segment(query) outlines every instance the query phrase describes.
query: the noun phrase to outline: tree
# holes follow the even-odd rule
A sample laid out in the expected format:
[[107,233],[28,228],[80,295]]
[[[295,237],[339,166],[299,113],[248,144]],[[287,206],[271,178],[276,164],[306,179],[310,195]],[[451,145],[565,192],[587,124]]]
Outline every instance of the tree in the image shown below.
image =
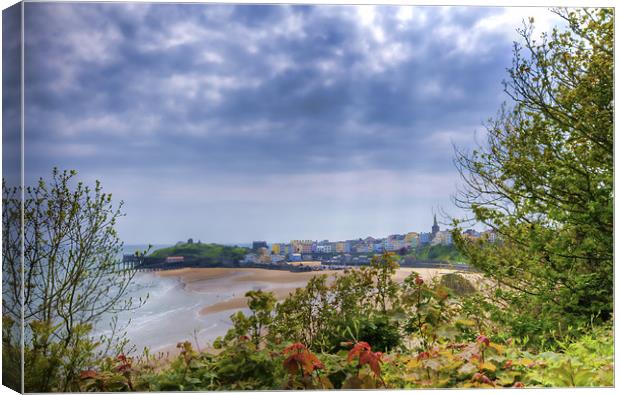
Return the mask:
[[[106,315],[112,315],[120,311],[137,307],[133,300],[127,297],[127,289],[135,272],[123,268],[119,261],[122,246],[115,229],[116,220],[121,216],[122,201],[117,207],[112,202],[112,195],[104,193],[98,180],[93,189],[76,180],[77,172],[54,169],[49,183],[40,178],[37,185],[25,188],[23,206],[23,273],[24,277],[23,298],[25,356],[25,390],[31,392],[68,391],[82,368],[94,359],[98,344],[90,333],[92,326]],[[4,238],[4,258],[3,310],[9,316],[19,316],[22,303],[19,275],[21,271],[20,246],[18,240]],[[22,212],[21,191],[18,187],[9,188],[3,182],[3,201],[6,218],[19,217]],[[17,222],[3,221],[3,235],[21,234]]]
[[261,339],[264,337],[263,330],[271,324],[273,318],[272,313],[276,303],[276,299],[272,292],[265,292],[261,290],[256,291],[248,291],[245,295],[248,299],[248,306],[252,314],[249,318],[249,322],[251,330],[250,338],[255,344],[257,348],[260,346]]
[[376,293],[377,303],[380,308],[381,312],[385,314],[390,306],[393,302],[398,292],[398,285],[392,278],[399,266],[399,265],[393,253],[385,253],[380,256],[374,256],[371,260],[370,267],[376,280]]
[[22,392],[22,373],[21,369],[22,359],[21,345],[22,333],[22,327],[21,294],[22,290],[21,269],[21,227],[22,221],[20,208],[21,206],[21,197],[17,192],[17,188],[7,186],[5,178],[3,178],[2,222],[3,226],[2,237],[2,265],[3,269],[2,310],[2,384],[18,392]]
[[554,10],[568,24],[565,30],[555,29],[538,43],[533,36],[533,19],[519,31],[523,44],[515,44],[513,64],[504,89],[515,104],[512,108],[504,106],[495,119],[489,122],[486,145],[470,153],[457,152],[456,163],[465,185],[455,198],[458,206],[471,210],[476,219],[494,230],[499,237],[499,243],[475,242],[462,237],[458,228],[454,233],[458,245],[470,262],[497,282],[494,302],[502,307],[495,312],[519,335],[543,334],[553,330],[562,331],[595,320],[606,320],[611,317],[613,305],[613,9],[564,10]]

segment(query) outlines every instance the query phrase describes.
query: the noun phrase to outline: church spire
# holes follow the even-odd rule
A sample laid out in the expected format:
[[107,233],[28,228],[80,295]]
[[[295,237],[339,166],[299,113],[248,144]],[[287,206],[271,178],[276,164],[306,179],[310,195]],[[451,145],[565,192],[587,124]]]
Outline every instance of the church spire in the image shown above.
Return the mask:
[[440,230],[438,225],[437,223],[436,214],[434,214],[434,222],[432,228],[432,237],[434,238],[435,236],[439,231]]

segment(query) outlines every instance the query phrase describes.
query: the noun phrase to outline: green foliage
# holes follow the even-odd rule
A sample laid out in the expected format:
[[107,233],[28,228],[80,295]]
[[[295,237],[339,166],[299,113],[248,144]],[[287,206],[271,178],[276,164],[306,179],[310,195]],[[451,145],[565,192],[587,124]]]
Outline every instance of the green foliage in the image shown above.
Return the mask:
[[[130,307],[119,303],[126,287],[127,272],[117,272],[113,258],[119,247],[113,225],[119,213],[97,183],[95,190],[70,182],[75,173],[54,171],[51,186],[41,180],[38,186],[28,189],[24,215],[27,239],[25,273],[35,279],[27,286],[25,359],[26,391],[186,391],[305,389],[370,389],[385,388],[614,386],[614,343],[609,323],[612,311],[613,155],[612,111],[613,10],[557,11],[570,24],[567,32],[556,30],[537,45],[528,26],[522,33],[526,44],[515,49],[515,63],[506,89],[516,102],[514,109],[503,112],[490,128],[488,146],[457,160],[468,187],[457,201],[498,232],[499,242],[461,238],[457,228],[454,241],[469,261],[485,273],[475,287],[460,275],[452,274],[430,282],[413,273],[401,285],[392,280],[398,265],[392,254],[374,258],[369,266],[347,271],[332,280],[319,274],[279,304],[270,292],[248,291],[249,317],[240,311],[232,316],[233,327],[214,344],[216,352],[199,352],[188,342],[178,343],[179,355],[171,360],[154,359],[146,350],[140,357],[126,357],[120,344],[105,357],[95,351],[109,339],[91,339],[91,325],[102,313]],[[20,358],[19,312],[13,304],[20,295],[18,250],[3,248],[3,267],[8,274],[3,291],[3,360]],[[246,249],[189,243],[154,252],[155,257],[178,255],[215,260],[234,258]],[[3,243],[13,241],[19,212],[18,190],[3,187]],[[426,259],[460,259],[449,246],[432,246],[417,252]],[[83,243],[83,232],[93,233],[94,247]],[[15,372],[7,371],[6,377],[16,381]]]
[[22,356],[20,344],[21,344],[20,336],[21,328],[17,325],[15,320],[8,314],[2,316],[2,384],[12,389],[17,392],[21,392],[21,364]]
[[392,374],[386,376],[386,382],[400,388],[451,388],[458,387],[473,388],[522,387],[538,387],[613,386],[613,339],[611,331],[598,329],[593,334],[571,344],[563,353],[545,352],[537,355],[521,350],[512,342],[502,344],[493,342],[485,336],[478,336],[474,342],[460,343],[442,343],[416,355],[401,357],[401,368]]
[[[349,338],[350,331],[358,331],[363,324],[367,336],[378,336],[382,332],[385,336],[394,337],[387,329],[394,325],[387,322],[373,335],[369,332],[382,318],[377,318],[375,323],[374,315],[384,315],[397,306],[398,285],[391,279],[398,265],[393,255],[387,253],[379,257],[374,257],[370,266],[347,272],[328,285],[326,275],[312,277],[304,289],[298,289],[290,296],[276,307],[274,322],[269,331],[272,340],[300,341],[314,351],[326,351],[338,348],[341,341]],[[382,345],[392,345],[394,341],[386,338]]]
[[561,387],[574,386],[579,387],[614,386],[614,356],[613,329],[606,327],[592,329],[591,333],[585,335],[573,342],[559,342],[563,353],[545,352],[537,356],[539,368],[532,371],[528,374],[527,379],[534,384],[550,387]]
[[451,290],[455,294],[459,296],[468,295],[472,294],[476,292],[476,288],[472,285],[470,281],[463,276],[457,273],[449,273],[441,276],[440,283],[443,286]]
[[230,316],[233,326],[227,333],[223,339],[218,338],[213,345],[217,348],[221,348],[230,343],[235,341],[240,338],[248,338],[253,342],[256,348],[259,348],[261,343],[265,336],[264,329],[272,323],[273,319],[272,313],[275,306],[276,300],[272,292],[256,291],[248,291],[245,295],[248,299],[248,306],[252,314],[247,318],[244,313],[240,311]]
[[466,262],[466,257],[453,245],[448,245],[439,244],[435,245],[422,245],[417,247],[411,254],[418,260],[433,260],[453,262]]
[[375,349],[385,352],[395,349],[401,345],[402,341],[399,322],[393,317],[389,315],[380,314],[376,314],[368,317],[364,317],[359,320],[357,332],[355,336],[357,340],[372,344]]
[[376,280],[374,284],[374,289],[376,289],[376,299],[380,306],[381,313],[386,313],[391,302],[393,303],[397,295],[398,289],[396,282],[392,278],[399,266],[394,255],[389,253],[385,253],[381,256],[374,256],[371,261],[370,266],[370,273]]
[[273,324],[269,331],[269,335],[273,341],[278,342],[295,339],[306,345],[313,350],[328,350],[334,346],[330,339],[336,325],[338,310],[332,306],[332,288],[326,284],[327,278],[324,274],[312,278],[304,289],[298,289],[284,301],[277,305]]
[[[339,351],[315,353],[298,341],[283,348],[282,343],[264,342],[259,348],[248,335],[232,336],[251,330],[248,319],[235,321],[236,325],[219,353],[199,352],[194,350],[189,342],[179,344],[180,356],[156,368],[146,359],[139,363],[120,355],[116,360],[106,359],[97,370],[82,371],[80,391],[98,390],[179,391],[311,389],[441,388],[474,388],[580,386],[613,386],[613,334],[609,327],[593,328],[590,334],[572,342],[559,341],[561,352],[546,351],[538,354],[522,349],[527,339],[504,340],[478,334],[473,321],[449,314],[447,330],[439,324],[436,329],[414,334],[416,338],[427,336],[430,341],[420,342],[413,349],[403,348],[384,353],[376,351],[369,342],[358,340],[343,342]],[[455,301],[445,297],[441,286],[417,281],[418,277],[412,276],[413,285],[429,299],[438,298],[447,302],[440,308],[447,311]],[[426,322],[438,319],[432,313]],[[267,311],[261,307],[255,311]]]
[[220,245],[219,244],[191,243],[182,243],[174,246],[159,249],[151,253],[148,257],[159,258],[165,258],[171,256],[182,256],[186,258],[198,258],[209,264],[214,264],[224,262],[228,262],[235,263],[241,260],[250,249],[241,247]]
[[154,368],[147,363],[132,368],[131,375],[135,390],[142,391],[182,391],[271,389],[278,388],[284,373],[280,366],[282,358],[278,353],[259,349],[246,337],[240,337],[228,343],[222,351],[217,354],[201,353],[194,350],[189,342],[180,343],[176,346],[180,349],[180,355],[162,367]]
[[[100,363],[97,369],[81,372],[80,390],[197,391],[230,390],[426,388],[460,387],[481,388],[551,386],[613,386],[613,337],[610,328],[593,328],[590,334],[575,342],[556,340],[561,352],[546,351],[539,354],[524,349],[529,340],[479,334],[493,332],[495,328],[468,314],[476,311],[468,303],[475,303],[475,298],[456,296],[438,281],[426,282],[415,273],[391,290],[395,296],[388,298],[385,308],[381,302],[375,270],[390,270],[388,264],[351,271],[328,284],[324,276],[318,276],[304,288],[275,306],[272,294],[259,291],[248,292],[249,317],[240,312],[232,316],[233,325],[224,338],[217,341],[218,352],[196,352],[189,342],[179,343],[180,355],[171,361],[157,365],[147,357],[139,363],[123,356]],[[347,317],[353,321],[341,322],[320,303],[312,304],[312,297],[324,298],[336,306],[353,307],[357,313]],[[353,286],[358,279],[365,279],[371,285],[361,290]],[[316,341],[314,350],[298,340],[302,337]],[[360,295],[364,304],[354,304],[350,295]],[[315,331],[312,337],[304,324],[310,324]],[[332,332],[334,328],[345,328],[343,334]],[[341,340],[337,347],[325,346]]]
[[454,340],[459,333],[454,327],[454,321],[461,313],[461,307],[451,296],[449,289],[437,283],[437,281],[428,284],[415,272],[405,279],[402,287],[401,306],[405,317],[404,333],[416,335],[417,343],[416,348],[423,350],[432,346],[444,338]]
[[[91,366],[104,352],[123,347],[123,342],[117,339],[115,321],[111,336],[93,339],[90,328],[105,314],[112,314],[138,307],[141,303],[125,296],[134,273],[123,268],[118,259],[123,247],[114,228],[120,215],[122,203],[115,205],[110,194],[106,194],[97,180],[92,188],[77,180],[77,171],[60,171],[54,168],[49,180],[39,179],[36,185],[28,186],[23,190],[9,187],[3,182],[3,254],[3,317],[8,325],[3,328],[3,342],[9,351],[21,348],[21,338],[14,335],[22,318],[24,325],[23,341],[24,387],[26,392],[71,391],[76,390],[79,371],[85,366]],[[23,216],[23,250],[20,243],[10,238],[22,229],[16,230],[20,223],[6,220]],[[23,288],[20,279],[22,274],[25,280]],[[23,193],[25,200],[17,199]],[[23,251],[23,264],[20,258]]]
[[540,41],[534,40],[531,25],[521,31],[523,44],[515,46],[514,61],[505,90],[516,103],[513,109],[505,109],[489,124],[486,145],[468,154],[458,153],[457,164],[466,186],[456,199],[459,206],[473,211],[476,219],[494,229],[501,241],[492,244],[482,240],[474,241],[461,237],[458,225],[454,235],[455,242],[471,263],[491,278],[496,288],[486,294],[494,319],[510,328],[514,336],[528,336],[533,343],[543,342],[554,331],[567,332],[570,328],[582,328],[593,319],[600,324],[610,319],[613,309],[613,32],[614,17],[612,9],[563,10],[556,11],[568,24],[568,30],[554,29],[551,35],[543,35]]

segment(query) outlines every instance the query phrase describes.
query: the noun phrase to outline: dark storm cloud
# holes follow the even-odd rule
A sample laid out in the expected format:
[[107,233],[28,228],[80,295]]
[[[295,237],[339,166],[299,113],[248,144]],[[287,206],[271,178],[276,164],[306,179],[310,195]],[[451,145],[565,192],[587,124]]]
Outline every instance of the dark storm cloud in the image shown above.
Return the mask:
[[[264,189],[283,195],[272,183],[274,176],[311,191],[321,187],[331,175],[356,193],[343,191],[337,196],[371,195],[382,188],[392,190],[413,176],[438,185],[436,201],[447,198],[454,181],[451,143],[470,147],[474,133],[503,101],[501,81],[511,58],[511,45],[524,11],[490,8],[216,5],[27,3],[25,17],[27,178],[48,174],[50,167],[77,168],[86,177],[110,179],[118,185],[127,185],[122,176],[141,186],[174,185],[180,190],[189,184],[205,191],[215,183],[224,187],[216,193],[234,201],[239,196],[264,196]],[[198,192],[170,195],[168,203],[181,207]],[[145,198],[137,191],[122,191],[128,200]],[[417,192],[404,189],[402,199],[413,199]],[[432,197],[424,195],[426,210]],[[254,190],[242,189],[254,182]]]

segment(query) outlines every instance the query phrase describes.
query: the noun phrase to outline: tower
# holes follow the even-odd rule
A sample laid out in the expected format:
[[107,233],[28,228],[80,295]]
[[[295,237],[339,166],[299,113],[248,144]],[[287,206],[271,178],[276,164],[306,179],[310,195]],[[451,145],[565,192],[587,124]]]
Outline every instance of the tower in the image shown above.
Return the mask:
[[436,215],[434,215],[434,222],[432,228],[432,238],[434,238],[439,231],[440,230],[438,224],[437,225]]

